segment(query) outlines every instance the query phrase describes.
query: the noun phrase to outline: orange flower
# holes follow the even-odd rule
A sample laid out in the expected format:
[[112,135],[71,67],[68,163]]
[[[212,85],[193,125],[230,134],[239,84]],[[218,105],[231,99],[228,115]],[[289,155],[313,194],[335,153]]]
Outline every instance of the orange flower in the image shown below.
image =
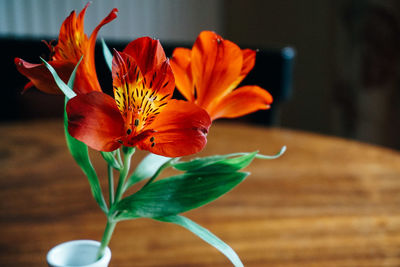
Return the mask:
[[71,135],[94,149],[104,151],[113,151],[122,145],[126,146],[137,147],[163,156],[176,157],[195,153],[201,150],[206,144],[206,137],[211,121],[206,111],[188,101],[171,100],[175,84],[174,77],[169,62],[159,41],[144,36],[132,42],[121,52],[114,51],[112,70],[114,93],[114,98],[104,93],[95,91],[87,94],[79,94],[67,102],[68,130]]
[[209,114],[212,120],[223,117],[228,118],[238,117],[262,109],[269,109],[273,99],[271,95],[264,89],[257,86],[245,86],[235,89],[254,66],[256,52],[250,49],[241,50],[237,45],[230,41],[224,39],[216,33],[208,31],[202,31],[198,37],[192,49],[180,48],[175,49],[171,61],[171,66],[175,75],[176,83],[177,88],[188,101],[193,102],[206,110]]
[[[61,79],[66,82],[75,66],[83,55],[83,58],[77,70],[74,86],[74,91],[78,93],[85,93],[93,91],[102,91],[99,85],[95,68],[94,54],[97,35],[101,27],[106,24],[115,19],[118,10],[114,8],[100,23],[93,31],[89,39],[84,32],[84,18],[86,10],[90,3],[90,1],[76,17],[75,10],[66,18],[62,25],[60,30],[58,43],[54,48],[49,43],[50,53],[50,60],[48,63],[55,68]],[[43,64],[35,64],[29,63],[19,58],[15,58],[15,63],[19,72],[31,80],[25,87],[24,91],[33,86],[44,92],[55,94],[61,93],[54,81],[53,77]]]

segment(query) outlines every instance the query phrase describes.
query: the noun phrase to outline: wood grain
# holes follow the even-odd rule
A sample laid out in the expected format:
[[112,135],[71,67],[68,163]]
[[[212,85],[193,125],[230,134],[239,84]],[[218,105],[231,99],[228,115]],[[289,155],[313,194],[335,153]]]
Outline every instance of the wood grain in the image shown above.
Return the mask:
[[[400,154],[392,150],[342,139],[283,129],[270,129],[217,122],[212,126],[207,147],[200,155],[206,155],[258,150],[266,154],[275,154],[283,144],[289,146],[286,154],[279,159],[270,161],[256,160],[247,169],[252,175],[231,192],[215,202],[197,210],[188,212],[187,216],[210,230],[233,247],[247,266],[400,266]],[[59,243],[75,239],[100,239],[106,219],[91,196],[88,182],[68,153],[63,136],[62,122],[58,121],[0,124],[0,210],[0,266],[45,266],[45,255],[50,248]],[[230,266],[229,261],[220,253],[187,231],[177,226],[144,219],[119,223],[110,245],[113,254],[110,266]],[[101,178],[102,186],[106,186],[106,170],[99,153],[93,152],[91,156]],[[134,165],[144,153],[135,154]]]

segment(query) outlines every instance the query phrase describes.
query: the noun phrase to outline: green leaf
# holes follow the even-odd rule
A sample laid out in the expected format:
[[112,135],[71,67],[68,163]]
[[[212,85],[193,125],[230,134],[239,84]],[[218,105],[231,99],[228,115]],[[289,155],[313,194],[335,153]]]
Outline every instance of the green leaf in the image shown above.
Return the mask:
[[[72,137],[68,132],[68,122],[67,113],[64,107],[64,126],[67,145],[71,154],[77,163],[83,171],[87,177],[89,182],[92,194],[94,198],[102,210],[106,213],[108,212],[108,208],[103,196],[98,178],[95,170],[91,163],[89,156],[88,147],[83,143]],[[65,107],[68,100],[66,96]]]
[[193,170],[189,170],[186,172],[191,173],[189,172],[194,173],[194,172],[199,173],[223,173],[236,171],[244,168],[248,166],[255,157],[257,153],[258,152],[252,152],[254,153],[249,153],[239,157],[231,158],[220,160]]
[[225,243],[220,239],[209,231],[196,223],[185,217],[176,215],[174,216],[170,216],[166,217],[156,218],[154,219],[164,222],[173,223],[181,226],[192,232],[203,240],[217,249],[227,257],[231,261],[234,266],[239,267],[243,267],[241,260],[231,247]]
[[[156,178],[154,174],[159,174],[162,170],[166,168],[165,163],[171,162],[173,159],[171,158],[158,155],[151,153],[149,153],[139,164],[132,175],[129,177],[125,185],[125,189],[124,191],[133,185],[143,180],[150,178]],[[159,168],[164,167],[161,169]]]
[[112,61],[113,57],[112,54],[106,44],[103,38],[101,40],[102,45],[103,53],[105,60],[105,61],[107,65],[111,72],[112,70]]
[[267,155],[257,154],[255,158],[262,159],[274,159],[278,158],[284,154],[286,150],[286,146],[283,146],[279,152],[277,154],[273,155]]
[[115,219],[120,220],[141,217],[161,217],[178,214],[204,205],[216,199],[229,191],[241,182],[250,173],[235,172],[230,173],[187,173],[163,179],[150,184],[134,194],[123,199],[112,208],[112,213],[119,212]]
[[83,58],[83,54],[80,59],[76,65],[72,73],[71,74],[69,79],[67,85],[72,91],[73,89],[73,87],[75,79],[76,74],[78,67],[80,64]]
[[187,162],[179,162],[173,165],[176,169],[184,171],[193,172],[227,172],[235,171],[243,168],[250,164],[253,159],[256,156],[257,152],[250,153],[240,153],[244,155],[233,158],[229,158],[238,155],[238,153],[232,154],[211,156],[209,157],[197,158]]
[[68,99],[72,98],[76,96],[76,93],[63,82],[56,72],[55,69],[42,58],[40,58],[43,62],[47,68],[51,73],[57,85],[60,89],[65,95]]
[[[178,162],[173,165],[173,167],[179,170],[184,171],[193,171],[197,169],[200,169],[206,166],[222,160],[225,160],[233,157],[242,156],[246,156],[254,153],[256,152],[251,152],[253,153],[235,153],[223,155],[216,155],[205,157],[200,158],[196,158],[186,162]],[[280,151],[276,154],[271,156],[269,155],[263,155],[256,153],[255,157],[253,158],[264,159],[275,159],[279,157],[285,152],[287,146],[283,146]]]
[[115,157],[113,153],[114,152],[103,152],[102,150],[101,154],[102,156],[111,167],[119,171],[120,171],[122,167]]
[[226,159],[237,154],[229,154],[225,155],[217,155],[199,158],[196,158],[189,161],[183,162],[178,162],[173,165],[176,169],[183,171],[195,170],[218,161]]

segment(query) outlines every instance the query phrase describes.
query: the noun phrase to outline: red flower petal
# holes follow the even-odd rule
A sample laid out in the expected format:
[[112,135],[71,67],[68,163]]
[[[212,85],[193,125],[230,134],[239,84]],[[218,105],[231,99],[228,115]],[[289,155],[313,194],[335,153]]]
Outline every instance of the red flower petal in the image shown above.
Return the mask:
[[126,47],[123,52],[128,54],[134,58],[140,69],[143,75],[144,75],[151,70],[156,66],[165,61],[166,59],[165,53],[159,41],[153,39],[149,37],[141,37],[129,43]]
[[98,33],[101,27],[115,19],[117,15],[116,14],[118,10],[114,8],[99,24],[93,31],[89,39],[84,32],[84,18],[86,10],[90,3],[90,1],[82,10],[76,18],[75,10],[66,18],[61,27],[60,31],[58,44],[55,48],[55,54],[53,58],[55,60],[64,60],[72,62],[75,66],[83,55],[84,55],[83,59],[78,68],[73,89],[78,93],[87,93],[93,91],[101,91],[101,88],[97,78],[94,56],[95,50],[95,45]]
[[138,143],[138,147],[156,154],[171,157],[175,157],[193,154],[201,151],[207,142],[206,135],[211,124],[210,118],[206,111],[195,105],[189,102],[177,100],[170,100],[167,106],[159,115],[149,127],[150,128],[154,129],[155,132],[142,141]]
[[244,49],[242,50],[243,58],[243,64],[241,70],[240,76],[244,78],[253,68],[255,64],[256,55],[256,51],[255,51],[251,49]]
[[211,118],[214,120],[218,118],[233,118],[238,117],[263,109],[269,109],[273,99],[269,92],[262,88],[257,86],[244,86],[235,90],[231,93],[226,96],[208,110]]
[[227,40],[223,40],[220,36],[213,32],[203,31],[198,37],[192,49],[192,70],[197,92],[197,103],[206,110],[210,103],[229,92],[230,85],[234,83],[239,75],[240,75],[243,63],[243,54],[239,47],[235,44]]
[[68,130],[71,136],[83,142],[93,149],[101,151],[112,151],[120,147],[122,139],[124,135],[124,121],[115,103],[114,99],[106,94],[99,92],[90,92],[92,93],[78,95],[68,101],[67,105],[68,123]]
[[72,62],[77,63],[84,52],[86,48],[88,39],[84,31],[84,15],[89,4],[89,2],[80,13],[77,19],[75,11],[72,11],[68,17],[64,20],[61,26],[58,39],[58,42],[55,48],[55,53],[53,57],[54,60],[67,60]]
[[175,76],[175,80],[177,88],[188,101],[193,102],[195,101],[194,96],[194,87],[191,66],[191,50],[186,48],[176,48],[173,53],[170,63]]
[[[14,61],[19,72],[31,81],[25,86],[24,91],[28,89],[32,84],[38,89],[43,92],[53,94],[60,94],[62,93],[56,84],[53,77],[50,72],[45,66],[44,64],[33,64],[25,61],[19,58],[15,58]],[[75,66],[71,62],[63,61],[50,61],[49,64],[55,69],[57,73],[64,82],[67,82]]]
[[112,68],[114,95],[118,107],[125,120],[125,123],[128,128],[135,129],[134,134],[139,133],[146,129],[157,116],[165,107],[168,101],[172,96],[175,87],[174,78],[168,59],[156,66],[144,76],[133,58],[129,55],[123,52],[114,51],[113,64]]
[[85,93],[93,91],[102,91],[100,85],[98,81],[95,64],[95,47],[98,33],[101,27],[115,19],[117,16],[118,9],[114,8],[99,24],[93,31],[90,37],[84,52],[84,57],[79,67],[74,85],[74,87],[82,93]]
[[145,84],[145,88],[149,88],[150,92],[155,92],[155,95],[158,96],[158,99],[163,99],[167,102],[172,96],[173,92],[175,88],[175,82],[174,75],[171,68],[168,60],[166,60],[153,68],[153,69],[146,73],[144,78]]
[[243,80],[247,75],[253,68],[255,64],[256,52],[256,51],[249,49],[244,49],[242,50],[243,58],[243,62],[240,74],[237,78],[234,83],[230,85],[230,90],[234,90]]

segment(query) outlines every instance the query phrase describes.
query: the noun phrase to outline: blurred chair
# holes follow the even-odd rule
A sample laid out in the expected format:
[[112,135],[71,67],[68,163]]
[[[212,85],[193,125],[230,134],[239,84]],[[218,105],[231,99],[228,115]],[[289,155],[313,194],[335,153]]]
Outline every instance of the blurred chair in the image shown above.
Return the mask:
[[[63,105],[63,96],[59,95],[49,95],[42,93],[35,89],[29,90],[24,94],[21,94],[22,90],[28,79],[18,73],[14,65],[14,58],[19,57],[32,63],[39,62],[39,56],[46,59],[48,58],[48,47],[36,39],[14,39],[0,38],[0,59],[3,65],[2,72],[3,81],[2,96],[0,99],[0,121],[20,120],[61,117]],[[257,54],[256,63],[254,68],[241,84],[258,85],[268,90],[275,98],[270,110],[257,112],[243,117],[242,121],[266,125],[274,125],[279,124],[279,114],[280,104],[290,98],[292,89],[292,80],[293,66],[295,55],[294,49],[290,47],[285,47],[281,49],[260,49]],[[111,75],[105,64],[101,48],[98,43],[96,50],[96,65],[99,81],[104,91],[111,94],[112,92],[112,84]],[[169,57],[172,53],[173,49],[178,46],[191,47],[187,45],[177,44],[167,44],[163,43],[164,49]],[[126,43],[108,42],[108,46],[119,50],[123,49]]]
[[270,109],[256,112],[242,118],[246,121],[262,125],[279,125],[280,109],[282,103],[289,100],[292,94],[293,86],[293,73],[295,57],[296,53],[294,48],[288,46],[280,49],[260,49],[257,54],[255,67],[250,72],[242,83],[248,85],[257,85],[265,89],[270,92],[274,99]]

